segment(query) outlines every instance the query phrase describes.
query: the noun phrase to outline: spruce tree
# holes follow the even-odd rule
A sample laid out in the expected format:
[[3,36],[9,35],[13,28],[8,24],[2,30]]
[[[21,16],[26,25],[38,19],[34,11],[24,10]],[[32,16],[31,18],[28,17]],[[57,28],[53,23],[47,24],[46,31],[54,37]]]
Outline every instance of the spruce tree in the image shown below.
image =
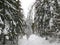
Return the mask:
[[[59,25],[60,23],[59,23],[60,22],[59,19],[60,17],[59,16],[60,15],[60,12],[59,9],[60,9],[58,2],[59,3],[58,0],[36,0],[35,9],[36,9],[35,20],[34,20],[34,24],[37,25],[36,29],[37,28],[39,34],[40,34],[40,36],[44,36],[45,37],[46,36],[52,37],[53,36],[56,37],[56,38],[59,37],[57,36],[57,32],[59,32],[60,29],[59,28]],[[59,18],[58,17],[59,17]]]
[[[0,23],[0,27],[2,28],[1,31],[2,31],[1,36],[3,33],[3,37],[1,37],[5,39],[3,39],[3,44],[5,44],[6,40],[5,42],[6,38],[4,37],[8,36],[9,39],[7,40],[15,40],[19,35],[21,32],[23,35],[24,31],[22,29],[23,18],[23,14],[21,12],[22,9],[21,8],[20,1],[19,0],[15,1],[17,0],[0,0],[0,17],[3,23]],[[5,31],[7,32],[9,33],[5,33]],[[1,39],[2,38],[0,38],[0,39]]]

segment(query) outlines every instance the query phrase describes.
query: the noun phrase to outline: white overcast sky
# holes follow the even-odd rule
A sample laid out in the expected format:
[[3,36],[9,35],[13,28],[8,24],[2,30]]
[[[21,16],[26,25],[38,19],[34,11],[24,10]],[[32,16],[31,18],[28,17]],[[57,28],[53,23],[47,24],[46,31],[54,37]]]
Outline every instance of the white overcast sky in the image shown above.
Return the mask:
[[21,4],[23,9],[23,14],[24,12],[25,17],[27,17],[27,15],[31,7],[34,3],[36,0],[21,0]]

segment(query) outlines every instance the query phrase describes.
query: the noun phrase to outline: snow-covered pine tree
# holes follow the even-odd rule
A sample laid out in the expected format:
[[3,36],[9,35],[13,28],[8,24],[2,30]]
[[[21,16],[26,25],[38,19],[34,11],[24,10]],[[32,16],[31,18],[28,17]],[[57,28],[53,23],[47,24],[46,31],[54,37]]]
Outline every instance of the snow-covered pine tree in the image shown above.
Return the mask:
[[[9,39],[14,40],[16,36],[17,37],[21,32],[23,34],[24,33],[22,29],[23,16],[23,14],[21,12],[22,9],[21,8],[20,1],[19,0],[15,1],[17,0],[0,0],[0,17],[2,21],[2,23],[0,20],[1,24],[0,22],[1,26],[0,26],[2,29],[1,30],[3,34],[3,35],[7,35]],[[5,45],[6,40],[5,42],[5,38],[3,41]],[[9,33],[5,33],[5,31],[7,32]],[[2,34],[1,33],[1,35],[2,35]],[[3,38],[3,37],[2,36],[2,38]]]
[[[60,13],[59,8],[60,10],[58,2],[59,4],[59,1],[57,0],[36,0],[36,5],[35,3],[36,7],[35,5],[36,10],[35,21],[34,19],[34,24],[38,26],[36,27],[38,31],[38,34],[39,32],[41,36],[46,36],[53,37],[51,36],[57,37],[56,34],[57,29],[56,28],[60,26],[57,26],[57,22],[58,24],[60,23],[55,20],[57,16],[58,17],[60,17],[57,15],[60,15]],[[57,18],[57,19],[58,19],[59,18]],[[56,23],[55,24],[55,22],[56,22]]]
[[49,15],[50,17],[49,5],[48,0],[36,0],[36,7],[35,5],[36,10],[35,21],[34,22],[37,26],[38,33],[40,33],[40,35],[44,34],[46,28],[48,27],[49,23],[49,18],[50,20]]

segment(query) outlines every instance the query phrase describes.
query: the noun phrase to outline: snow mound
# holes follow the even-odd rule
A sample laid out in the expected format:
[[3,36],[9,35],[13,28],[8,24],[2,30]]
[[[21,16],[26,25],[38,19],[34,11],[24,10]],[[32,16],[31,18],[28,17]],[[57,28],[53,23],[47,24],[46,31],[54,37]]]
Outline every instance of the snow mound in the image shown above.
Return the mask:
[[44,38],[38,36],[34,34],[30,35],[31,36],[27,39],[26,35],[24,35],[22,39],[19,39],[19,45],[60,45],[60,43],[55,42],[53,43],[49,43],[49,41],[44,39]]

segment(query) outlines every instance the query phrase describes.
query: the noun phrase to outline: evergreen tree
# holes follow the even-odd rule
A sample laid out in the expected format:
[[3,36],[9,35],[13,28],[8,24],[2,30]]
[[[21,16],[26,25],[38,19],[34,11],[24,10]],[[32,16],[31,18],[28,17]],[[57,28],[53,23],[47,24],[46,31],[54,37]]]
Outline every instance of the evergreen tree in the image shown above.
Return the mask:
[[[60,27],[58,26],[60,23],[59,23],[60,22],[58,18],[60,13],[59,8],[60,9],[59,4],[58,4],[58,0],[36,0],[35,9],[36,9],[35,19],[34,19],[34,24],[37,25],[36,27],[38,31],[38,33],[40,33],[40,36],[48,36],[51,37],[54,36],[54,37],[57,37],[57,30],[60,30],[58,27]],[[56,19],[57,18],[57,19]],[[58,21],[59,21],[59,22]],[[59,32],[59,31],[58,32]]]
[[[20,1],[19,0],[15,1],[17,0],[0,0],[0,16],[1,20],[0,21],[1,23],[0,24],[1,29],[2,27],[1,32],[2,30],[1,36],[3,33],[3,37],[1,38],[4,38],[3,42],[5,45],[5,38],[6,40],[5,36],[9,36],[7,37],[11,40],[14,40],[17,36],[18,38],[18,36],[21,32],[23,35],[24,31],[22,29],[23,18],[23,14],[21,12],[22,9],[21,8]],[[1,22],[1,21],[2,21],[3,22]],[[8,33],[5,33],[6,32]]]

